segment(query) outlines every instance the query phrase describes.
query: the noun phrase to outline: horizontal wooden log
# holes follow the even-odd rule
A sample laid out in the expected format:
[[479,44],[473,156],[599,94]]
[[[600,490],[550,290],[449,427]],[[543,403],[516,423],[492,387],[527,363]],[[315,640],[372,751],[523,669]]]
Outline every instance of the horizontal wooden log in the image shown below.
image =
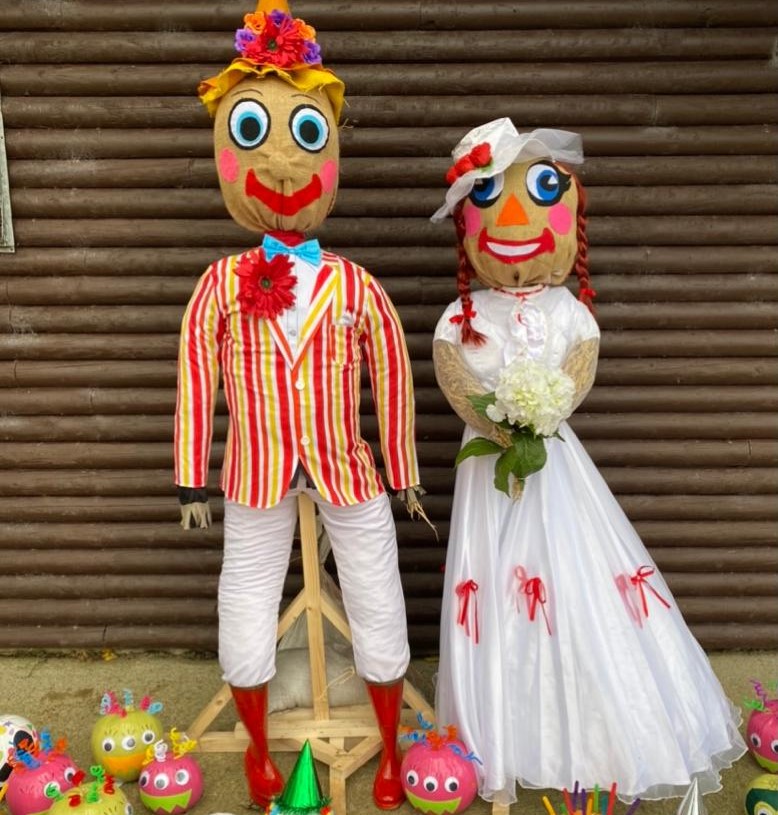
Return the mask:
[[[5,129],[7,156],[12,160],[31,159],[39,160],[70,159],[212,158],[213,153],[212,133],[208,128],[188,129],[166,128],[141,129]],[[577,128],[583,139],[584,153],[587,157],[667,155],[750,155],[773,154],[777,151],[778,127],[767,125],[712,127],[611,127],[595,125]],[[346,159],[357,157],[417,157],[448,156],[452,148],[467,133],[467,128],[432,127],[346,128],[340,131],[341,156]]]
[[[177,524],[179,520],[178,504],[172,491],[170,496],[119,497],[81,496],[54,497],[30,496],[21,501],[15,497],[0,497],[0,521],[17,523],[28,522],[126,522],[129,517],[141,521]],[[721,523],[732,521],[778,521],[778,504],[772,496],[753,496],[731,495],[717,496],[715,502],[705,496],[648,496],[628,495],[619,498],[619,502],[633,523],[641,521],[715,521]],[[450,512],[450,496],[437,502],[436,512],[439,517],[447,517]],[[221,498],[216,493],[211,501],[215,518],[221,517]],[[432,499],[439,496],[427,496],[425,506]]]
[[[215,243],[209,247],[130,247],[114,248],[24,247],[3,258],[2,271],[3,276],[51,276],[54,270],[61,277],[85,275],[106,276],[114,279],[138,274],[169,277],[182,276],[194,279],[214,260],[222,255],[245,250],[248,244],[231,246]],[[778,271],[778,254],[772,246],[592,246],[590,250],[590,261],[596,282],[600,275],[618,275],[635,281],[632,299],[644,275],[680,275],[690,280],[698,274],[703,282],[712,274],[743,274],[745,268],[751,275],[775,275]],[[377,274],[385,285],[394,276],[444,276],[450,285],[449,300],[457,296],[454,284],[455,258],[452,247],[419,246],[408,252],[398,253],[394,247],[369,247],[329,246]],[[714,291],[707,297],[716,299]],[[690,282],[683,285],[698,285]]]
[[[151,545],[169,548],[194,549],[213,549],[221,546],[223,534],[222,524],[218,521],[208,530],[184,531],[174,522],[117,522],[105,523],[41,521],[24,523],[9,522],[0,527],[0,549],[11,551],[29,548],[68,551],[72,549],[133,549]],[[751,547],[770,547],[775,545],[775,520],[715,521],[668,521],[636,521],[635,527],[643,542],[651,549],[681,547],[707,548],[740,546]],[[196,596],[205,595],[216,588],[214,582],[171,575],[176,578],[168,587],[164,581],[149,577],[145,586],[109,584],[91,588],[82,596],[103,597],[145,596]],[[26,596],[35,590],[38,596],[76,596],[68,593],[66,586],[51,589],[34,575],[17,578],[17,583],[27,583]],[[398,523],[402,532],[401,546],[417,548],[422,544],[409,534],[400,509]],[[447,533],[447,525],[436,519],[440,534]],[[442,549],[433,549],[443,558]],[[292,559],[300,557],[295,549]],[[15,591],[7,596],[19,597]],[[299,565],[291,573],[299,573]]]
[[[652,385],[725,386],[748,385],[774,385],[778,367],[776,360],[759,357],[737,357],[735,365],[732,358],[699,359],[680,357],[670,359],[646,358],[636,359],[603,358],[598,362],[597,381],[599,385],[611,386]],[[175,387],[175,358],[163,362],[127,360],[116,360],[107,365],[105,361],[80,360],[55,363],[25,359],[14,363],[0,362],[0,384],[4,387],[72,387],[76,386],[101,387]],[[418,376],[431,385],[434,381],[431,364],[414,363],[414,379],[419,382]]]
[[[773,44],[771,32],[755,28],[746,37],[740,29],[592,29],[582,33],[574,30],[478,31],[479,54],[475,53],[469,38],[441,37],[439,33],[406,29],[399,31],[364,31],[357,38],[349,31],[318,31],[318,41],[329,64],[364,61],[367,54],[377,62],[465,62],[488,54],[491,60],[544,62],[553,61],[563,54],[566,60],[704,59],[714,53],[718,59],[771,58]],[[149,64],[187,62],[194,57],[200,61],[226,64],[235,56],[232,44],[224,32],[175,30],[143,32],[103,32],[98,38],[89,32],[71,31],[67,37],[47,32],[26,32],[23,37],[10,33],[0,33],[0,53],[8,63],[56,64],[61,63],[104,63]],[[521,41],[521,52],[517,55],[516,40]]]
[[[217,188],[216,168],[212,159],[129,159],[39,161],[26,159],[9,162],[9,176],[12,189],[31,188],[141,188],[145,189],[194,188]],[[580,174],[586,186],[661,186],[774,184],[778,179],[778,170],[771,156],[741,156],[734,162],[729,156],[701,156],[649,157],[619,156],[589,159],[581,168]],[[451,159],[390,157],[374,159],[355,157],[343,161],[341,168],[341,184],[343,188],[434,188],[444,192],[444,175]],[[320,234],[327,234],[329,220]]]
[[[199,268],[194,267],[194,277],[174,276],[129,275],[115,276],[14,276],[0,277],[0,301],[12,305],[82,305],[177,304],[185,306],[194,288]],[[728,273],[701,276],[670,274],[642,275],[631,274],[597,274],[597,304],[619,301],[630,303],[666,301],[670,303],[690,302],[723,303],[764,301],[778,301],[778,274]],[[390,276],[382,279],[382,284],[396,305],[427,303],[446,304],[457,295],[452,279]],[[578,285],[569,279],[568,287],[576,295]]]
[[[85,246],[179,246],[210,245],[218,235],[228,242],[251,245],[255,236],[227,218],[219,220],[143,219],[80,219],[16,220],[13,227],[19,247]],[[674,217],[670,215],[646,217],[605,217],[590,219],[587,230],[591,243],[611,245],[730,245],[745,244],[778,245],[778,216],[696,216]],[[422,245],[451,246],[453,242],[448,230],[421,218],[330,218],[317,233],[325,244],[380,245],[403,247]]]
[[[431,30],[480,30],[486,18],[494,29],[548,28],[563,22],[568,28],[674,27],[758,26],[778,24],[778,14],[768,0],[741,0],[736,4],[715,0],[688,0],[682,4],[667,0],[656,0],[649,4],[635,0],[624,0],[615,6],[606,0],[584,3],[558,2],[550,9],[529,0],[506,4],[487,0],[472,0],[464,5],[456,0],[363,0],[356,10],[351,5],[323,4],[314,0],[300,0],[294,11],[319,29],[366,30],[381,31],[406,27],[413,20],[419,28]],[[229,0],[215,5],[193,1],[157,7],[150,13],[148,4],[142,0],[126,0],[119,10],[111,0],[64,0],[54,8],[45,0],[26,0],[24,7],[8,6],[0,12],[0,28],[63,31],[153,31],[157,30],[232,31],[245,13],[245,3]]]
[[[637,494],[665,495],[670,494],[701,495],[774,495],[778,493],[778,470],[774,468],[687,468],[629,467],[602,467],[601,473],[613,491],[620,495]],[[171,492],[171,469],[122,469],[113,466],[111,469],[24,469],[0,472],[0,496],[82,496],[165,495]],[[453,487],[453,469],[445,466],[437,468],[426,467],[424,483],[430,488],[435,488],[438,480],[442,489]],[[214,472],[208,482],[214,490],[218,482],[218,475]],[[773,434],[778,435],[778,429],[772,427]]]
[[[662,94],[623,95],[603,93],[597,96],[561,95],[489,95],[490,116],[506,116],[528,127],[639,126],[660,127],[750,125],[772,125],[778,123],[775,94],[719,95]],[[193,86],[191,95],[184,97],[124,97],[120,106],[107,97],[3,97],[2,108],[6,126],[15,128],[36,127],[69,128],[137,128],[158,127],[211,128],[208,115],[195,96]],[[483,120],[483,98],[479,96],[403,96],[401,105],[387,103],[384,97],[349,95],[349,105],[344,115],[347,124],[360,127],[472,127]]]
[[[778,394],[773,386],[717,386],[705,387],[683,386],[604,386],[596,386],[582,405],[581,412],[590,413],[673,412],[677,413],[724,412],[769,412],[778,410]],[[78,416],[103,414],[127,416],[132,414],[173,415],[175,403],[175,390],[172,385],[166,388],[46,388],[6,388],[3,394],[3,409],[7,416],[28,416],[41,414]],[[225,415],[226,409],[225,399],[220,392],[216,405],[216,415]]]
[[[554,63],[504,62],[496,72],[493,64],[481,62],[394,65],[390,72],[384,65],[366,61],[373,58],[365,52],[363,64],[330,65],[356,96],[396,96],[398,80],[408,95],[438,94],[454,87],[462,95],[507,94],[521,86],[529,88],[536,94],[615,94],[670,93],[714,95],[723,94],[757,94],[774,92],[778,71],[766,60],[629,62],[627,71],[612,62]],[[134,65],[130,71],[122,64],[102,64],[97,72],[91,65],[0,65],[0,81],[4,94],[10,97],[27,95],[40,97],[85,96],[138,97],[183,96],[194,91],[199,80],[217,74],[223,65],[188,61],[183,65],[169,64],[162,70],[156,65]]]
[[[24,609],[24,625],[62,626],[103,625],[153,625],[165,620],[175,620],[177,625],[196,625],[213,626],[217,621],[216,598],[201,599],[177,598],[145,598],[141,600],[79,598],[72,599],[41,597]],[[16,600],[0,600],[0,627],[11,625],[19,622],[19,606]],[[733,620],[737,619],[733,608]]]
[[[11,205],[15,218],[59,219],[106,218],[173,218],[227,218],[227,212],[220,192],[214,189],[139,189],[131,196],[121,189],[78,189],[62,190],[53,196],[50,190],[32,188],[11,191]],[[778,213],[778,196],[773,185],[759,185],[628,187],[594,187],[588,190],[587,212],[589,216],[666,215],[669,211],[677,215],[766,215]],[[441,200],[440,190],[407,188],[381,189],[346,188],[339,192],[331,217],[424,217],[435,211]]]

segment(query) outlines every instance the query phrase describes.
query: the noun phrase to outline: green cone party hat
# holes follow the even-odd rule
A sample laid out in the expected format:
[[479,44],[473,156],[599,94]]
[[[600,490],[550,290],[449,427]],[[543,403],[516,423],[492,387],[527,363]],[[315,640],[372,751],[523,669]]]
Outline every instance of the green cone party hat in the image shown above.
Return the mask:
[[309,741],[306,740],[282,793],[274,801],[268,809],[268,815],[335,815],[329,805],[329,799],[323,795],[316,771]]

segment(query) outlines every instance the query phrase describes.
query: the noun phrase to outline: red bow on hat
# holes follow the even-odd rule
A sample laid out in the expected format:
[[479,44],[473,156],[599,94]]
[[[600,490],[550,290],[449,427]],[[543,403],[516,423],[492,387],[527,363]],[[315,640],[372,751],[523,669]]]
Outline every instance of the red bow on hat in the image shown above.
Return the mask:
[[491,146],[487,141],[476,146],[468,153],[455,162],[446,174],[446,181],[450,185],[459,177],[477,168],[488,166],[492,161]]

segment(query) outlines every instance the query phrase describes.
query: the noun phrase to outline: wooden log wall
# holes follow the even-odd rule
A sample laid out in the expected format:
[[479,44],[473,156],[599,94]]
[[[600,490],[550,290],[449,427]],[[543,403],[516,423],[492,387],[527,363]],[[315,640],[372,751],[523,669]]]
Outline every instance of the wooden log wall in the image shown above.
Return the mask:
[[[326,63],[347,81],[341,194],[320,236],[325,245],[367,266],[387,285],[405,324],[417,388],[419,443],[428,512],[442,533],[440,543],[396,508],[413,649],[417,655],[435,652],[455,451],[462,428],[436,387],[430,359],[432,330],[444,306],[455,297],[453,229],[427,222],[443,196],[449,150],[470,127],[509,115],[522,130],[544,125],[581,131],[587,157],[581,174],[590,194],[591,260],[603,337],[596,388],[571,422],[662,568],[693,630],[706,648],[778,647],[778,450],[776,337],[778,289],[778,71],[776,64],[777,5],[770,0],[560,0],[554,3],[441,0],[296,0],[293,11],[318,28]],[[194,283],[209,261],[252,244],[253,237],[230,221],[221,202],[212,157],[210,122],[195,96],[195,85],[231,60],[233,34],[250,0],[191,0],[153,4],[136,0],[27,0],[0,4],[0,78],[17,252],[0,257],[0,569],[5,585],[0,607],[0,648],[214,648],[221,505],[215,498],[216,526],[206,533],[181,531],[170,471],[178,325]],[[215,495],[226,421],[223,400],[218,407],[211,485]],[[293,563],[286,594],[299,588],[300,568]],[[375,420],[366,411],[364,432],[375,441]]]

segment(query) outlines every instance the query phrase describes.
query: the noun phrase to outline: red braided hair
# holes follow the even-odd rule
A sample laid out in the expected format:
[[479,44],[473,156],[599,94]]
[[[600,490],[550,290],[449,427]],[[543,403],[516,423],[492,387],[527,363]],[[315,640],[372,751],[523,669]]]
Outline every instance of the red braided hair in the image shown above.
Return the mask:
[[[477,275],[464,249],[465,227],[463,213],[464,200],[457,204],[452,213],[452,218],[456,229],[458,262],[457,273],[457,287],[462,305],[461,326],[461,338],[463,344],[483,345],[487,337],[472,327],[471,321],[475,314],[472,304],[470,281]],[[461,321],[454,317],[452,321]]]
[[596,294],[595,290],[593,289],[589,273],[588,238],[586,231],[587,219],[585,213],[587,201],[587,196],[585,190],[577,176],[571,173],[578,195],[578,202],[576,216],[577,251],[573,269],[578,279],[579,289],[578,299],[588,308],[591,313],[595,315],[595,309],[592,301]]

